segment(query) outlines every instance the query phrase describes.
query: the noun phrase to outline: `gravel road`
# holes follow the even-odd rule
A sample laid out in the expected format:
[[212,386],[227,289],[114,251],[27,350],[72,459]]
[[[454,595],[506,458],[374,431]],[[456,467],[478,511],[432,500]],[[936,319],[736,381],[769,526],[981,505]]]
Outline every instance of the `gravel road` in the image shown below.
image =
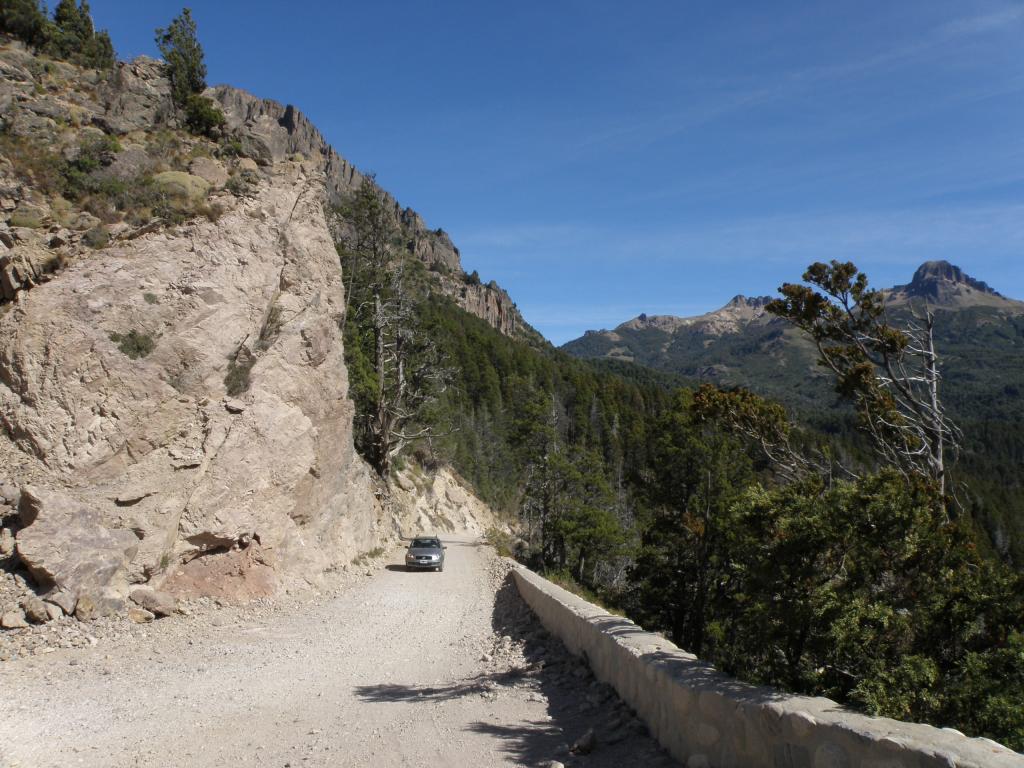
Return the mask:
[[449,538],[445,572],[405,572],[398,548],[332,597],[284,601],[265,611],[228,607],[198,617],[166,619],[83,648],[63,648],[41,655],[21,656],[0,665],[0,767],[46,768],[50,766],[379,766],[547,766],[554,760],[569,766],[674,766],[623,704],[535,623],[507,578],[508,565],[487,548],[467,538]]

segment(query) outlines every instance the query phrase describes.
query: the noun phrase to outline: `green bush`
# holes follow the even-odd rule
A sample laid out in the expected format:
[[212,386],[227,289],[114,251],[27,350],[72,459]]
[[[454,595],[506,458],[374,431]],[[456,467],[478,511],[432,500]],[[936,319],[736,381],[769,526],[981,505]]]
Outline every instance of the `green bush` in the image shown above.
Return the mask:
[[220,128],[227,122],[223,113],[214,103],[211,99],[197,94],[192,94],[187,97],[185,105],[185,123],[189,130],[196,135],[213,137]]
[[279,304],[274,303],[270,308],[262,326],[260,332],[256,345],[257,350],[264,350],[268,349],[279,334],[283,323],[282,309]]
[[245,157],[245,150],[241,141],[237,138],[232,137],[223,139],[219,151],[220,156],[227,158]]
[[251,192],[255,186],[258,180],[258,176],[255,172],[248,170],[244,170],[230,177],[225,185],[225,189],[237,197],[245,196]]
[[121,191],[120,187],[124,182],[117,179],[97,177],[95,172],[111,163],[117,153],[121,151],[121,145],[113,136],[88,134],[81,143],[77,155],[71,160],[65,162],[62,171],[64,182],[62,191],[64,196],[72,200],[78,200],[91,193],[116,194]]
[[232,397],[242,394],[247,391],[251,385],[251,380],[250,373],[256,361],[255,358],[250,356],[243,359],[236,358],[231,360],[228,365],[228,370],[224,380],[227,394]]
[[513,547],[513,537],[506,532],[496,527],[490,527],[485,533],[485,539],[495,550],[499,556],[513,558],[515,554]]
[[132,329],[126,334],[112,333],[108,336],[113,342],[117,343],[121,352],[133,360],[145,357],[151,353],[155,347],[155,340],[149,335]]

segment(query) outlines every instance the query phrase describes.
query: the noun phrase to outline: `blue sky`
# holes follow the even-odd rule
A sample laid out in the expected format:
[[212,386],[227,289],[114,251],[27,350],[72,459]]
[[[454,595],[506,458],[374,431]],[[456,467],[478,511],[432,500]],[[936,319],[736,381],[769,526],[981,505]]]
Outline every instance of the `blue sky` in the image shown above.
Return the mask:
[[[1010,297],[1024,297],[1024,0],[831,0],[824,2],[685,0],[548,0],[503,4],[464,0],[342,3],[199,0],[191,5],[207,56],[210,84],[226,82],[298,107],[309,115],[338,151],[456,240],[466,268],[506,286],[530,322],[557,344],[644,313],[695,314],[719,307],[736,294],[770,295],[781,282],[796,280],[811,260],[854,260],[879,287],[906,282],[921,261],[945,257]],[[96,26],[108,28],[120,57],[155,53],[152,32],[180,11],[181,2],[91,0]]]

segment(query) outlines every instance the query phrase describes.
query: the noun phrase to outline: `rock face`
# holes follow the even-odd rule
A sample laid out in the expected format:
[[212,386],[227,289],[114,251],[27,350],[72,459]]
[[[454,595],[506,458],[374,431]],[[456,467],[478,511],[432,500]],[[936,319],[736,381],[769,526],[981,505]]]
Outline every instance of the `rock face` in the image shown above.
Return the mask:
[[466,532],[481,535],[493,527],[508,531],[508,525],[500,520],[488,506],[467,489],[465,482],[446,467],[431,475],[427,475],[414,466],[398,472],[394,493],[397,508],[401,510],[395,522],[401,535],[408,537],[424,534],[455,532]]
[[[272,570],[274,586],[295,578],[314,579],[321,570],[374,547],[389,533],[367,469],[354,453],[340,323],[344,304],[341,273],[323,211],[324,177],[317,166],[283,161],[266,168],[266,179],[243,201],[226,198],[232,206],[216,224],[203,219],[107,248],[99,258],[80,261],[0,310],[0,439],[22,456],[20,473],[36,483],[22,492],[23,527],[17,534],[17,551],[41,581],[62,594],[51,601],[84,616],[103,615],[139,581],[158,586],[177,568],[231,559],[224,578],[245,580],[249,571]],[[235,388],[226,408],[227,379]]]
[[147,130],[155,126],[174,122],[175,115],[171,97],[170,83],[164,76],[162,62],[145,56],[141,56],[130,62],[117,62],[111,75],[100,89],[100,99],[104,112],[95,116],[94,121],[113,133],[125,134],[135,130]]

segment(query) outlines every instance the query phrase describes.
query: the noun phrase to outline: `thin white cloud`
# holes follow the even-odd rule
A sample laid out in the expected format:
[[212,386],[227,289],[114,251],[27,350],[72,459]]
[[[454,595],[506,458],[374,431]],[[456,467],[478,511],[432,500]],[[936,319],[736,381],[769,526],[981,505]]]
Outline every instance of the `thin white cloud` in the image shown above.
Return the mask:
[[849,61],[813,66],[776,76],[756,86],[722,83],[714,88],[715,97],[709,101],[690,104],[686,108],[637,120],[623,121],[581,139],[576,145],[577,152],[581,152],[618,145],[644,145],[676,136],[725,116],[753,107],[784,100],[823,84],[853,78],[910,64],[932,55],[956,42],[997,32],[1024,22],[1024,6],[1009,6],[994,12],[957,19],[934,27],[913,39],[866,57]]
[[986,206],[777,216],[743,219],[721,224],[671,232],[664,232],[618,241],[616,248],[622,258],[643,254],[682,259],[701,259],[712,253],[716,258],[734,261],[753,259],[793,260],[815,253],[822,259],[886,254],[912,262],[927,252],[968,254],[981,248],[1007,250],[1024,249],[1024,203]]
[[640,235],[621,232],[611,228],[570,225],[532,225],[482,232],[458,239],[466,265],[478,266],[501,281],[503,273],[528,264],[548,262],[593,246],[586,269],[600,265],[704,263],[711,259],[722,264],[741,264],[752,260],[803,263],[808,259],[884,257],[910,264],[930,254],[965,255],[977,252],[1024,252],[1024,203],[995,205],[812,214],[798,214],[752,217],[650,230]]

